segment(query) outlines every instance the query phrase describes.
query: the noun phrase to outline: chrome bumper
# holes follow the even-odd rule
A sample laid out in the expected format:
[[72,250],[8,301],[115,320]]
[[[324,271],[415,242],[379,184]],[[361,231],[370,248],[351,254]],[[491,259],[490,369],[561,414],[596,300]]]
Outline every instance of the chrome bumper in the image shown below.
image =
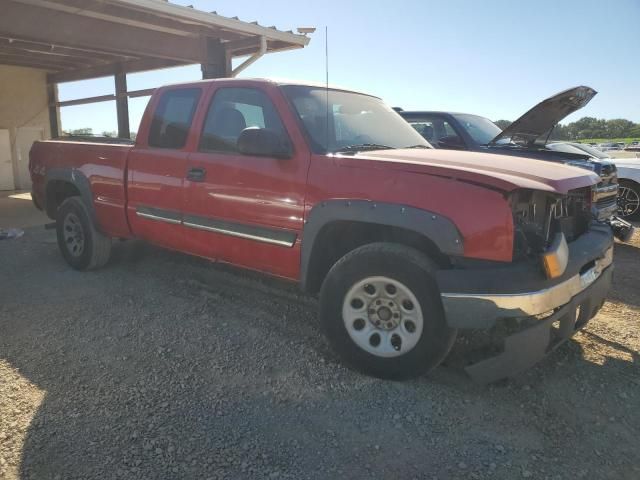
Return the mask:
[[531,367],[574,335],[575,332],[586,326],[590,319],[595,316],[605,301],[612,279],[614,266],[612,265],[604,269],[601,275],[585,289],[572,298],[570,302],[555,310],[553,314],[533,323],[519,331],[502,337],[501,347],[498,353],[466,366],[465,370],[475,382],[488,383],[504,378],[511,377]]
[[[604,256],[594,261],[594,265],[583,273],[579,273],[564,281],[552,287],[537,291],[509,294],[492,294],[442,293],[441,298],[449,326],[460,327],[473,324],[490,326],[493,320],[501,318],[518,318],[534,316],[549,312],[568,303],[577,295],[592,285],[613,262],[613,246],[606,250]],[[485,319],[485,322],[478,322],[477,319]]]

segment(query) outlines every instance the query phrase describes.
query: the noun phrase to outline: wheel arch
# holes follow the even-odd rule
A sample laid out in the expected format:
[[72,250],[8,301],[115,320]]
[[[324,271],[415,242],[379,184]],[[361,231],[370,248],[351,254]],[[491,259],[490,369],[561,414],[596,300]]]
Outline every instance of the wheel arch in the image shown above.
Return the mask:
[[318,203],[310,210],[305,223],[302,239],[300,279],[302,290],[312,293],[317,292],[330,268],[336,261],[347,253],[365,244],[383,241],[402,244],[415,248],[426,254],[438,264],[444,266],[448,264],[450,256],[459,256],[463,254],[463,243],[462,236],[453,222],[448,218],[436,213],[404,205],[363,200],[350,201],[346,200],[331,200]]
[[46,175],[45,192],[45,211],[50,218],[55,219],[57,210],[64,200],[72,196],[79,196],[85,205],[92,221],[96,225],[96,218],[91,188],[89,180],[81,171],[71,168],[54,168],[48,170]]

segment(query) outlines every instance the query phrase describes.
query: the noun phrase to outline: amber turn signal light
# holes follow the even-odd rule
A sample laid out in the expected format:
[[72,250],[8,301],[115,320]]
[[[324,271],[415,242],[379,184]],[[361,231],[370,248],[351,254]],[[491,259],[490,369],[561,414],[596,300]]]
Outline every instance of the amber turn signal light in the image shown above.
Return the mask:
[[569,255],[568,246],[564,234],[557,233],[550,247],[542,256],[542,260],[545,272],[548,278],[556,278],[562,275],[565,271],[568,263]]

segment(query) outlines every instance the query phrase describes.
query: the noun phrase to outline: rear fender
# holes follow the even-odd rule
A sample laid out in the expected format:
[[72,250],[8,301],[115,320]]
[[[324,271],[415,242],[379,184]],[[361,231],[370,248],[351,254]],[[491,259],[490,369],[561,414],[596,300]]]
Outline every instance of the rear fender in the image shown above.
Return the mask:
[[[90,183],[87,177],[80,170],[73,168],[63,168],[57,167],[48,169],[46,173],[45,186],[46,198],[48,203],[48,189],[52,181],[60,181],[68,183],[74,186],[78,191],[83,202],[86,206],[93,223],[96,227],[98,226]],[[46,204],[46,211],[50,216],[56,213],[50,211],[50,206]]]

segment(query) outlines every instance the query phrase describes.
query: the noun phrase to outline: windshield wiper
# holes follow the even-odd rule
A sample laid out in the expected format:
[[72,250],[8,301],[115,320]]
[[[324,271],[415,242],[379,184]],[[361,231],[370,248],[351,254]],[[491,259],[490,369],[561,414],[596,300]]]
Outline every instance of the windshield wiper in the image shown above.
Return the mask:
[[421,148],[426,149],[430,149],[434,148],[423,144],[417,144],[415,145],[404,147],[406,149],[416,149]]
[[336,150],[336,153],[358,152],[361,151],[377,150],[394,149],[395,147],[385,145],[369,143],[359,144],[349,145]]

